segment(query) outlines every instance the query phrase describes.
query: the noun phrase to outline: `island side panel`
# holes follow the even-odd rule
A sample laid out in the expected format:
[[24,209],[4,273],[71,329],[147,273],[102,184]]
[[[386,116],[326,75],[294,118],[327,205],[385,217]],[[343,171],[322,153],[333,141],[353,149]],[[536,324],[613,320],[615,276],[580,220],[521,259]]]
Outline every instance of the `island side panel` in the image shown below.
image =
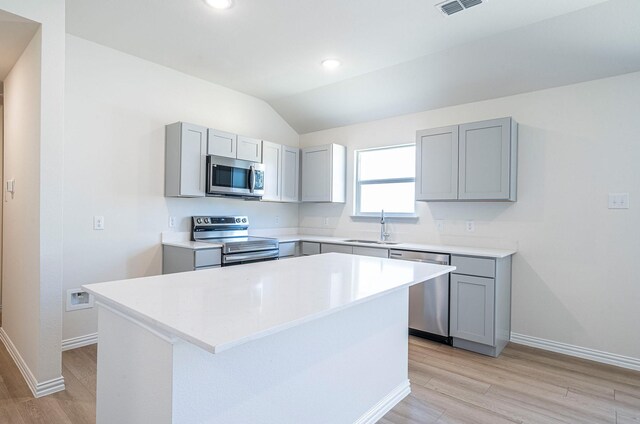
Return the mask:
[[173,346],[167,339],[103,305],[98,303],[98,330],[99,338],[98,347],[96,424],[128,423],[133,424],[141,423],[168,424],[172,422],[172,380]]
[[296,423],[373,423],[409,393],[408,368],[408,289],[401,289],[394,292],[301,325],[233,348],[214,355],[190,343],[178,341],[174,346],[173,391],[173,424],[181,424],[204,422],[218,422],[227,424]]

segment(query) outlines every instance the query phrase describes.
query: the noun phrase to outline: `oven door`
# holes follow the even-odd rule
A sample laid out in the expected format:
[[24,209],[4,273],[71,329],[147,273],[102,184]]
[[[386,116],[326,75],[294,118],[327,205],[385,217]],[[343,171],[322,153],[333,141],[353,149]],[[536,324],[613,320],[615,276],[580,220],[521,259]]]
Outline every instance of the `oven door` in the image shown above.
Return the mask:
[[214,195],[226,195],[250,197],[261,197],[264,193],[264,165],[247,161],[214,156],[207,156],[207,194]]
[[248,263],[269,260],[273,260],[278,259],[279,255],[279,250],[274,250],[262,251],[256,252],[252,252],[232,254],[223,255],[222,260],[222,266],[226,266],[243,264]]

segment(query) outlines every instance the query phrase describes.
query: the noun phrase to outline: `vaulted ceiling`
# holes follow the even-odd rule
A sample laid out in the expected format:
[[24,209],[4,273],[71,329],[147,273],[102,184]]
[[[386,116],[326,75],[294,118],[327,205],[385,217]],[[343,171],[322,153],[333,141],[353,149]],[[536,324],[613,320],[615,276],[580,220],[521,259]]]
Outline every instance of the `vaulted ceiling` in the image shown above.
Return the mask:
[[[225,11],[212,10],[201,0],[162,1],[152,0],[67,0],[67,31],[72,34],[263,99],[272,105],[295,130],[302,133],[397,115],[573,83],[640,70],[640,0],[490,0],[446,18],[435,6],[438,0],[234,0],[234,7]],[[330,73],[322,68],[319,62],[328,57],[338,57],[344,65]]]

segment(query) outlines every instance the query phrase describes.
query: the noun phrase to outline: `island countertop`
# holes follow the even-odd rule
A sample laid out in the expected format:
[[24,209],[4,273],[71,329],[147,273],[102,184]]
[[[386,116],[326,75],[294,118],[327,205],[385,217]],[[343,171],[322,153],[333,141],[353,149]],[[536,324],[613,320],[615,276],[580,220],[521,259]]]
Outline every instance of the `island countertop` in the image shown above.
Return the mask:
[[212,353],[218,353],[247,342],[287,329],[395,291],[453,271],[455,267],[333,253],[221,268],[85,285],[83,288],[94,295],[98,301],[155,329],[190,342]]

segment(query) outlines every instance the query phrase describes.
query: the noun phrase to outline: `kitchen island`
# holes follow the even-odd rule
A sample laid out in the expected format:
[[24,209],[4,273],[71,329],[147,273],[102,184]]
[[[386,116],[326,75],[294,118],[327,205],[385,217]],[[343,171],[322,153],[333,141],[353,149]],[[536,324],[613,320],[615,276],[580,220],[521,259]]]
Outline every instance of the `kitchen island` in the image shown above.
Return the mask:
[[407,345],[408,287],[452,271],[454,267],[331,253],[294,259],[88,285],[83,287],[95,296],[99,314],[97,406],[97,423],[190,423],[373,423],[409,393]]

